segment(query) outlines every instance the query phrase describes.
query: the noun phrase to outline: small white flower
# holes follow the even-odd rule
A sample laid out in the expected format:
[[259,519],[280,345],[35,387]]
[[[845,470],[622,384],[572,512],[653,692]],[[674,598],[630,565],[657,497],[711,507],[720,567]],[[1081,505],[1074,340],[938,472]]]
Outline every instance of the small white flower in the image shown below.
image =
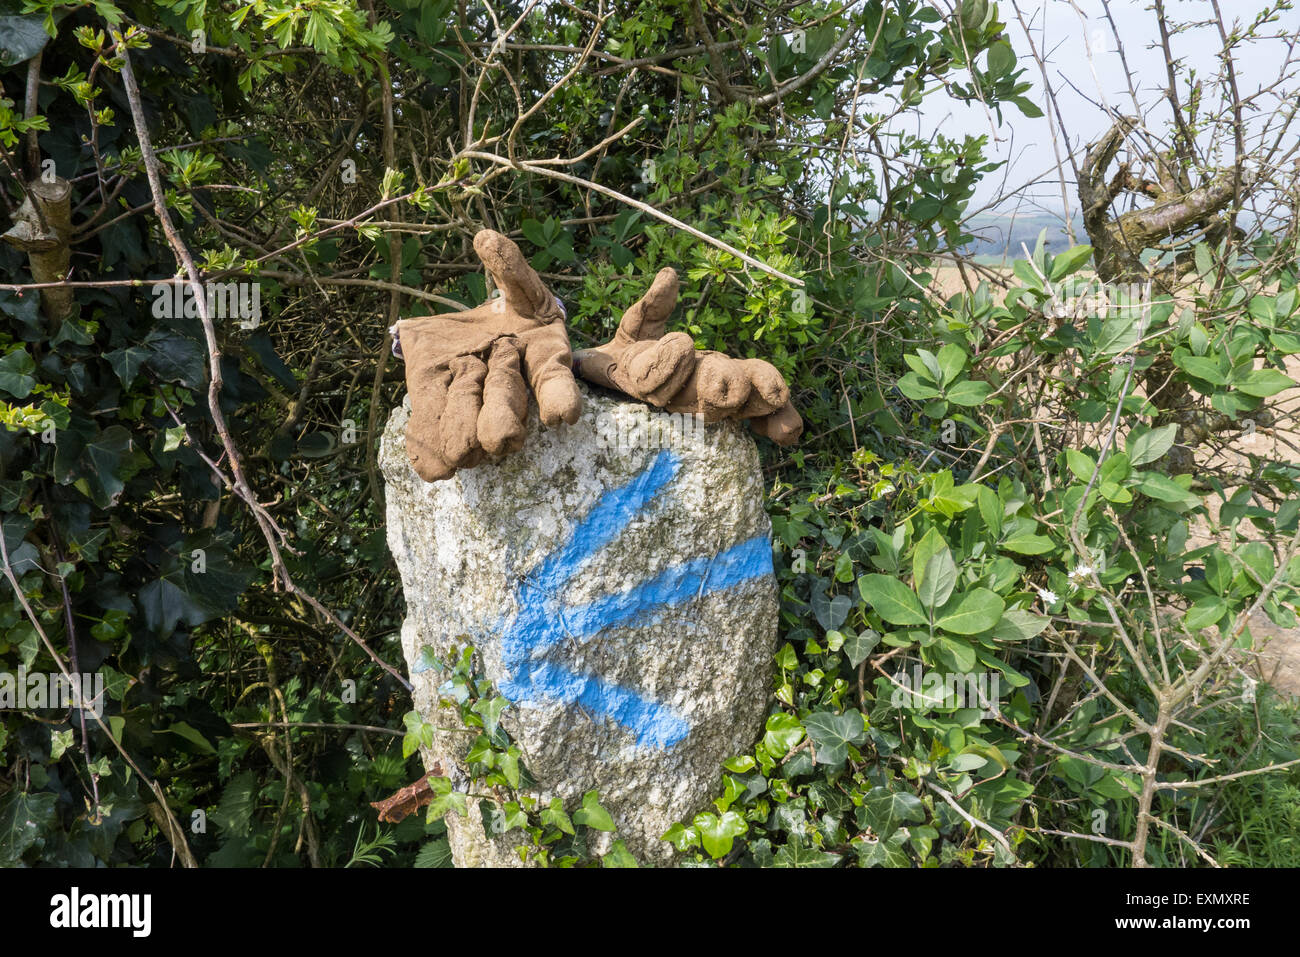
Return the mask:
[[1078,578],[1081,579],[1085,578],[1093,573],[1093,568],[1088,565],[1080,565],[1068,573],[1068,577],[1072,579]]
[[1044,588],[1038,588],[1038,594],[1040,598],[1045,604],[1049,605],[1053,604],[1059,600],[1059,597],[1054,593],[1048,589]]

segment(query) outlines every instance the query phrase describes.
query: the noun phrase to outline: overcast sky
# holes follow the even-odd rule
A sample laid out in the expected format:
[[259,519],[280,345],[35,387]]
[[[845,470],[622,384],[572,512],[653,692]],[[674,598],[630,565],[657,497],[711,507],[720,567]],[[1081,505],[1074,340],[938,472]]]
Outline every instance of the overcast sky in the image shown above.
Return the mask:
[[[1046,58],[1049,80],[1055,89],[1077,158],[1082,158],[1082,147],[1097,138],[1110,124],[1100,103],[1130,115],[1136,111],[1113,34],[1100,0],[1016,0],[1038,52]],[[982,205],[1003,191],[1018,192],[1030,179],[1050,175],[1024,194],[1047,211],[1060,212],[1063,204],[1047,117],[1029,120],[1010,105],[1004,108],[1004,123],[987,150],[991,157],[1010,160],[1010,165],[987,179],[976,194],[976,205]],[[1114,0],[1110,4],[1143,114],[1152,128],[1167,130],[1171,113],[1161,99],[1167,80],[1155,14],[1149,2]],[[1290,10],[1262,31],[1278,37],[1239,47],[1235,65],[1242,96],[1275,83],[1300,30],[1300,12]],[[1166,0],[1166,12],[1172,21],[1211,20],[1172,37],[1173,53],[1207,80],[1219,73],[1221,44],[1209,0]],[[941,96],[928,98],[921,124],[951,134],[992,134],[988,115],[979,105],[958,108]],[[1010,39],[1035,87],[1028,96],[1046,110],[1042,75],[1030,52],[1030,45],[1010,0],[998,2],[999,19],[1008,24]],[[1230,31],[1233,18],[1247,26],[1267,5],[1259,0],[1219,0]],[[1246,126],[1257,134],[1279,104],[1271,99],[1264,110],[1249,119]],[[1071,209],[1078,206],[1073,181],[1067,186]],[[1300,93],[1300,82],[1288,82],[1293,101]]]

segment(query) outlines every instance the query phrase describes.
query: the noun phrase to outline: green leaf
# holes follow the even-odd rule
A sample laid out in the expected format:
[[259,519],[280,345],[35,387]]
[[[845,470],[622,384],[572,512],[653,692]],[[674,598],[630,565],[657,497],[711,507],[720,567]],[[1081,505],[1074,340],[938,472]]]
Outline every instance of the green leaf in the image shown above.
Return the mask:
[[1283,391],[1296,385],[1293,380],[1278,370],[1270,368],[1249,371],[1241,376],[1234,376],[1232,382],[1237,390],[1251,396],[1265,398]]
[[606,809],[599,802],[599,795],[595,789],[584,793],[582,807],[574,813],[573,818],[574,823],[584,825],[599,831],[610,832],[615,830],[613,819]]
[[872,651],[879,643],[882,637],[872,629],[865,629],[861,633],[847,636],[843,645],[843,649],[852,667],[857,667]]
[[862,806],[856,811],[860,826],[871,828],[882,841],[902,824],[919,823],[926,819],[925,806],[916,795],[905,791],[892,791],[882,786],[875,786],[864,796]]
[[639,866],[635,858],[626,847],[624,841],[620,839],[613,842],[611,848],[601,859],[601,866],[607,868],[638,868]]
[[1006,40],[1001,40],[989,47],[988,60],[988,71],[991,77],[999,77],[1009,73],[1016,68],[1017,58],[1010,44]]
[[1003,505],[993,490],[981,484],[977,493],[977,501],[980,514],[990,534],[995,538],[999,537],[1002,531]]
[[18,347],[0,359],[0,390],[18,399],[24,399],[30,394],[36,383],[36,379],[30,374],[35,371],[35,362],[23,347]]
[[1203,242],[1197,244],[1194,250],[1194,259],[1197,271],[1202,277],[1206,276],[1214,269],[1214,265],[1208,245]]
[[1196,505],[1199,501],[1198,497],[1172,479],[1160,473],[1144,472],[1140,477],[1138,488],[1141,492],[1157,500],[1175,504],[1180,504],[1190,507]]
[[1191,375],[1214,385],[1222,386],[1227,384],[1227,380],[1217,360],[1206,357],[1180,354],[1176,352],[1173,358],[1175,364]]
[[551,800],[549,806],[541,810],[539,817],[543,826],[553,827],[566,834],[571,836],[575,834],[573,824],[568,815],[564,812],[562,800],[558,797]]
[[907,868],[913,866],[904,848],[907,838],[903,831],[897,831],[884,840],[854,842],[854,847],[857,852],[859,867],[866,868],[884,867],[891,868]]
[[482,719],[485,732],[490,736],[494,734],[498,726],[500,715],[509,705],[509,701],[502,696],[498,695],[490,700],[482,699],[476,701],[471,710],[479,715]]
[[1067,466],[1074,475],[1081,481],[1086,482],[1090,481],[1095,471],[1095,463],[1093,459],[1080,450],[1074,449],[1067,449],[1065,453]]
[[[44,26],[44,17],[40,15],[19,16],[15,15],[0,16],[0,67],[6,67],[27,61],[42,51],[51,38]],[[60,19],[68,11],[60,11]],[[12,4],[11,9],[16,8],[19,4]]]
[[778,758],[782,758],[803,739],[805,731],[803,727],[795,717],[785,712],[778,712],[767,719],[763,741],[763,746],[768,753]]
[[867,738],[862,714],[853,708],[838,715],[828,711],[815,712],[804,718],[804,725],[815,746],[815,756],[818,764],[839,765],[844,763],[848,756],[847,745],[859,745]]
[[1268,545],[1263,542],[1254,541],[1244,544],[1237,550],[1236,555],[1246,567],[1249,573],[1256,583],[1262,586],[1272,578],[1275,572],[1275,566],[1274,557]]
[[1022,96],[1011,96],[1010,101],[1016,105],[1025,117],[1030,118],[1040,118],[1044,116],[1043,112],[1036,104]]
[[697,815],[693,821],[693,826],[700,836],[704,850],[715,860],[724,857],[731,851],[735,838],[748,832],[748,826],[742,817],[734,811],[728,811],[719,816],[707,812]]
[[773,859],[772,866],[779,868],[833,868],[839,861],[839,855],[806,845],[797,838],[792,838],[789,842],[778,849]]
[[1022,609],[1007,609],[992,630],[991,636],[996,639],[1006,641],[1023,641],[1034,637],[1045,629],[1050,619]]
[[945,398],[958,405],[967,407],[976,406],[984,402],[992,391],[992,387],[986,382],[974,380],[964,380],[955,384],[945,392]]
[[1177,428],[1175,423],[1153,429],[1138,428],[1131,431],[1126,439],[1126,450],[1132,466],[1136,467],[1159,459],[1171,448],[1175,440]]
[[1004,600],[987,588],[977,587],[957,597],[940,610],[935,626],[958,635],[974,635],[991,628],[999,621],[1005,608]]
[[414,868],[449,868],[454,866],[448,841],[444,837],[439,839],[430,841],[422,846],[413,864]]
[[524,236],[530,243],[542,249],[548,248],[550,242],[542,223],[534,219],[524,219],[520,225]]
[[811,605],[815,616],[822,629],[827,631],[837,629],[844,623],[852,606],[852,602],[848,596],[838,595],[828,599],[824,587],[820,589],[814,588],[811,597]]
[[897,383],[899,390],[908,398],[917,401],[924,401],[938,397],[940,393],[938,389],[923,382],[915,372],[909,372],[900,378]]
[[919,599],[911,590],[896,579],[880,574],[870,574],[858,578],[858,586],[863,598],[870,603],[884,620],[897,625],[920,625],[928,622]]
[[1206,584],[1217,593],[1221,595],[1225,593],[1231,583],[1233,572],[1231,562],[1221,549],[1215,548],[1211,552],[1205,555],[1204,559]]
[[941,655],[954,671],[964,673],[971,671],[975,667],[976,659],[975,649],[963,639],[953,637],[949,635],[940,634],[934,650]]
[[1226,603],[1219,596],[1207,596],[1195,602],[1188,610],[1184,618],[1184,624],[1188,630],[1194,632],[1212,625],[1218,622],[1228,610]]
[[502,752],[498,752],[496,758],[497,768],[501,773],[510,787],[517,790],[520,783],[520,772],[519,759],[522,753],[517,746],[512,745]]
[[1055,546],[1050,538],[1032,534],[1019,534],[999,544],[1001,549],[1019,554],[1032,555],[1044,554],[1052,550]]
[[935,218],[943,208],[943,204],[939,199],[929,196],[923,196],[910,205],[906,217],[916,222],[927,222]]
[[677,850],[683,853],[699,844],[699,835],[695,828],[688,828],[678,822],[672,825],[660,838],[669,842]]
[[44,834],[52,830],[57,823],[55,809],[57,795],[51,792],[33,793],[15,788],[0,797],[0,866],[12,866],[19,863],[24,853],[39,842],[44,843]]
[[954,381],[964,368],[968,358],[964,349],[954,343],[948,343],[941,348],[936,356],[939,368],[942,374],[942,380],[940,384],[945,386]]
[[165,730],[169,733],[175,734],[184,739],[196,745],[203,751],[210,754],[216,754],[217,750],[200,732],[184,721],[173,724]]
[[240,773],[231,779],[224,789],[218,806],[210,815],[211,819],[217,826],[235,836],[245,837],[249,835],[257,789],[257,780],[252,772],[245,771]]
[[948,601],[957,581],[957,570],[949,548],[944,543],[940,550],[930,555],[917,579],[917,594],[923,607],[932,612]]
[[1075,272],[1089,261],[1094,249],[1089,245],[1079,245],[1064,251],[1053,258],[1048,279],[1054,283]]
[[[1098,356],[1106,356],[1120,353],[1134,346],[1138,340],[1138,315],[1122,314],[1104,320],[1094,346]],[[1126,314],[1132,310],[1122,310]]]

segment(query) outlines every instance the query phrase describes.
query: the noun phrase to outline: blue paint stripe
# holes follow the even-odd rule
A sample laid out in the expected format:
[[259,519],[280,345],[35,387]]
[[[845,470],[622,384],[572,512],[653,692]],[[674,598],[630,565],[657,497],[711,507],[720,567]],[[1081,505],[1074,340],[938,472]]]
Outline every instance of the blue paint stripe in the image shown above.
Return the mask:
[[604,493],[591,510],[573,529],[568,541],[560,550],[549,555],[530,576],[537,586],[550,593],[554,593],[577,573],[582,563],[611,542],[625,530],[630,520],[647,507],[659,491],[673,479],[682,464],[680,458],[666,449],[658,454],[649,467],[623,485]]
[[764,535],[745,541],[710,558],[702,557],[671,567],[652,579],[621,593],[605,596],[588,604],[563,611],[563,627],[557,623],[557,633],[546,634],[551,629],[540,629],[533,634],[538,640],[532,647],[544,647],[566,637],[577,639],[589,638],[608,628],[630,622],[654,609],[678,606],[703,595],[730,588],[746,581],[773,573],[770,540]]
[[609,683],[593,676],[579,674],[548,662],[540,662],[531,666],[523,684],[513,681],[500,684],[500,691],[511,700],[526,701],[542,697],[568,704],[579,704],[604,717],[609,717],[633,732],[639,745],[652,745],[662,748],[671,747],[686,737],[690,729],[688,722],[667,708],[633,690]]

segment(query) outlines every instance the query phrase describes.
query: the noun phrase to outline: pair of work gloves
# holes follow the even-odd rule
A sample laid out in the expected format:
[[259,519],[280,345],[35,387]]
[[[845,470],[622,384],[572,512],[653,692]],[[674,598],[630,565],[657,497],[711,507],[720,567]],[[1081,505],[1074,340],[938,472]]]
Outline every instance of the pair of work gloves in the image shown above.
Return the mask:
[[803,422],[791,404],[787,382],[772,365],[760,359],[735,359],[718,352],[697,350],[688,334],[664,332],[679,293],[675,270],[666,267],[657,274],[647,293],[626,311],[611,342],[571,354],[563,306],[533,270],[513,241],[487,228],[475,234],[474,248],[501,294],[471,310],[399,321],[394,328],[394,352],[404,359],[412,412],[407,427],[407,449],[416,473],[427,482],[448,479],[458,470],[519,451],[525,440],[529,394],[536,398],[542,423],[549,427],[578,421],[583,403],[574,375],[670,412],[703,414],[705,420],[748,419],[754,431],[784,446],[798,441]]

